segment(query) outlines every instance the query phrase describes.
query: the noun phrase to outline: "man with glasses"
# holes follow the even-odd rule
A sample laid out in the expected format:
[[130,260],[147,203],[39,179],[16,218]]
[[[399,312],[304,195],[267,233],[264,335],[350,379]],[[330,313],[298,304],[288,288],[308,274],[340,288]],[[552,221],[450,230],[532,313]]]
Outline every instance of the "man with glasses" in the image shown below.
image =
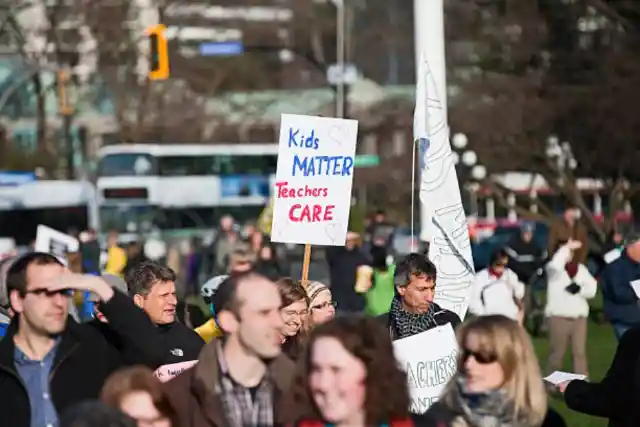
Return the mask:
[[129,298],[113,290],[111,286],[98,276],[87,276],[70,273],[56,256],[45,253],[33,252],[22,256],[12,262],[6,277],[7,294],[14,316],[5,337],[0,343],[0,400],[4,407],[2,424],[9,426],[54,427],[58,422],[58,413],[68,407],[87,399],[97,398],[103,383],[107,376],[121,365],[120,355],[92,327],[77,323],[69,317],[70,298],[73,291],[91,291],[99,297],[101,311],[108,319],[114,331],[130,342],[144,341],[144,333],[140,333],[140,326],[146,319],[143,313],[134,306]]

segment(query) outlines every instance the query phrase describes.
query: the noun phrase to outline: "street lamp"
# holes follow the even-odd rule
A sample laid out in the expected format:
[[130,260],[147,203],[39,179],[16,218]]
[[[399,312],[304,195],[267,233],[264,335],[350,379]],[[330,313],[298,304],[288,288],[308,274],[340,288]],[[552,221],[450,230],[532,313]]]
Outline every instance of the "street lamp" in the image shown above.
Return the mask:
[[482,179],[486,178],[487,172],[486,167],[483,165],[475,165],[471,170],[471,175],[474,180],[479,181],[484,180]]
[[461,150],[465,149],[468,143],[468,139],[466,135],[462,133],[457,133],[453,136],[452,141],[453,147],[457,150]]
[[555,162],[557,167],[560,172],[563,172],[568,169],[572,171],[576,169],[578,165],[569,142],[564,140],[561,144],[559,138],[555,135],[550,135],[546,142],[545,153],[548,159]]

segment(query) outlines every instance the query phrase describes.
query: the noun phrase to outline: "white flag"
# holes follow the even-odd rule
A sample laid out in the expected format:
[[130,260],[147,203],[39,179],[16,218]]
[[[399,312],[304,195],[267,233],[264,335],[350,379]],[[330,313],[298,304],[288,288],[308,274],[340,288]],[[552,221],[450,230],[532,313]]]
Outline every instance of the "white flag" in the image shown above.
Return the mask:
[[[437,84],[434,76],[440,76],[444,80],[444,72],[433,73],[428,52],[421,54],[423,59],[420,63],[416,87],[416,105],[414,113],[414,137],[421,142],[421,162],[420,199],[425,211],[422,220],[427,222],[422,227],[430,244],[429,249],[429,258],[437,268],[436,303],[457,313],[463,319],[468,307],[469,291],[475,275],[467,223],[462,201],[449,138],[449,130],[447,122],[446,102],[441,101],[447,93],[439,93],[438,88],[446,88],[444,81]],[[437,58],[440,66],[444,67],[444,50],[440,49],[442,58]],[[443,37],[439,42],[444,43]]]

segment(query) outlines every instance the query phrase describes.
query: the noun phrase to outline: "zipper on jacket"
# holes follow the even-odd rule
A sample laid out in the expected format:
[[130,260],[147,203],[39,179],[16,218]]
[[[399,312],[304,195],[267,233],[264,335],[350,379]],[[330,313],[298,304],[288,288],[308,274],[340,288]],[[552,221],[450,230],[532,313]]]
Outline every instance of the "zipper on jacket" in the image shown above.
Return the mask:
[[49,376],[49,379],[50,385],[53,378],[59,367],[74,351],[78,346],[80,344],[76,343],[69,350],[60,360],[53,368]]

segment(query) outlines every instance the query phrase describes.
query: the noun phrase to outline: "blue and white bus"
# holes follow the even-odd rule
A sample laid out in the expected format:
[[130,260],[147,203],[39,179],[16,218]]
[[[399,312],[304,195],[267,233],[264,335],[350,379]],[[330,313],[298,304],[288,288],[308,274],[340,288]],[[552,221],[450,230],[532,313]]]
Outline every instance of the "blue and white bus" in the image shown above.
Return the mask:
[[277,164],[277,144],[233,144],[211,145],[171,144],[122,144],[104,147],[100,150],[97,183],[102,231],[117,230],[124,233],[194,229],[216,229],[221,215],[230,214],[240,222],[258,217],[268,201],[274,184]]

